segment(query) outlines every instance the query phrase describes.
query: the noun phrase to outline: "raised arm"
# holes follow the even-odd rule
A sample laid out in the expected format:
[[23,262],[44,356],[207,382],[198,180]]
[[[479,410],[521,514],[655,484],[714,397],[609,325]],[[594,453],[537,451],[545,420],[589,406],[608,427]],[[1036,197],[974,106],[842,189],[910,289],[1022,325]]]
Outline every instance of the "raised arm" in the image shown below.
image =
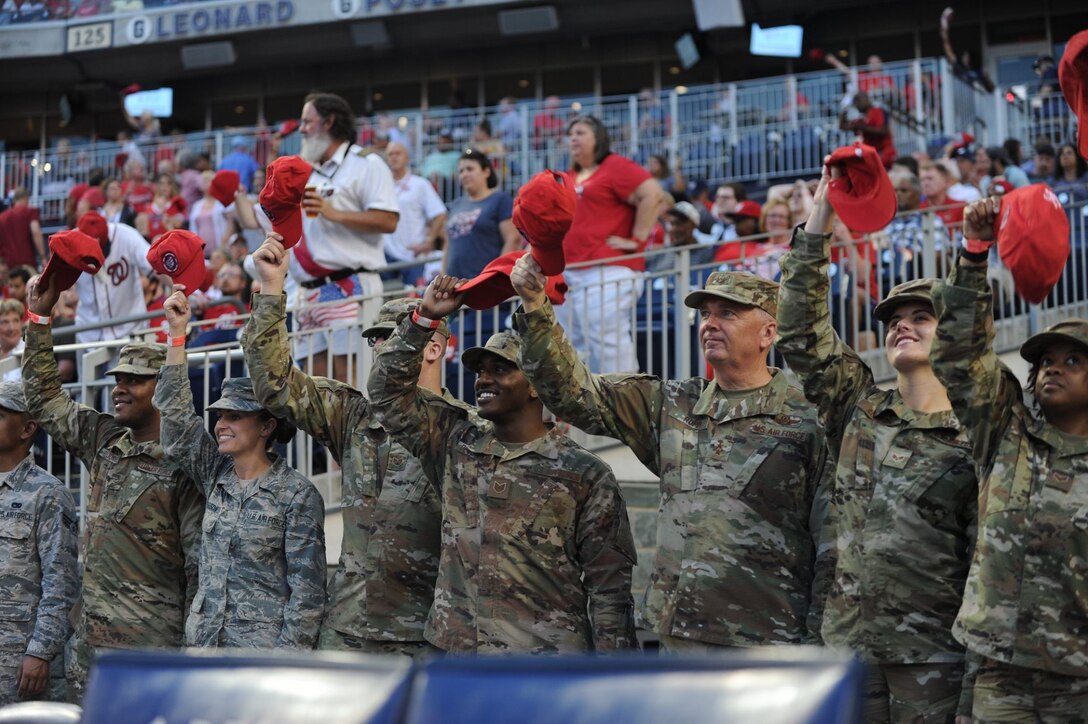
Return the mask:
[[527,254],[517,261],[511,275],[511,281],[522,302],[522,308],[514,317],[515,327],[522,338],[520,366],[549,409],[564,420],[590,433],[614,437],[632,449],[646,466],[657,474],[660,466],[657,441],[657,424],[663,402],[662,381],[655,377],[631,374],[596,375],[592,373],[580,358],[557,321],[545,294],[546,280],[532,256]]
[[307,484],[294,498],[288,508],[286,517],[285,548],[289,597],[285,605],[283,625],[275,647],[313,649],[316,644],[324,610],[326,583],[326,556],[324,530],[324,506],[321,496],[313,485]]
[[367,404],[360,392],[347,385],[322,377],[310,377],[293,364],[286,323],[286,300],[283,291],[288,262],[288,252],[284,249],[280,235],[271,234],[252,257],[261,283],[262,293],[253,296],[251,317],[242,331],[241,342],[258,401],[274,416],[286,418],[331,450],[337,460],[342,459],[344,434],[343,424],[354,417],[342,413],[346,408]]
[[829,181],[840,172],[825,165],[821,180],[813,199],[813,209],[803,229],[795,230],[790,251],[780,259],[782,274],[778,303],[778,337],[776,346],[801,381],[807,398],[817,406],[827,429],[831,450],[837,453],[842,429],[857,397],[873,383],[871,371],[854,351],[842,342],[831,325],[828,298],[829,291],[830,235],[825,232],[830,222],[831,208],[826,196]]
[[578,521],[575,534],[579,560],[583,573],[583,580],[589,599],[589,613],[592,625],[595,650],[603,652],[638,648],[634,630],[633,601],[631,591],[632,570],[637,561],[637,557],[626,508],[619,487],[611,470],[602,463],[601,469],[594,474],[589,495]]
[[[985,257],[973,262],[962,254],[948,279],[935,285],[933,294],[934,308],[938,318],[938,328],[930,353],[930,359],[935,373],[945,387],[957,417],[967,430],[972,442],[974,459],[983,470],[990,465],[1002,431],[1007,427],[1012,410],[1021,400],[1021,391],[1015,375],[1002,363],[993,349],[994,330],[992,314],[992,295],[987,279],[987,262]],[[982,199],[966,208],[964,218],[964,233],[967,238],[988,241],[993,239],[992,226],[1000,207],[999,198]]]
[[[22,360],[22,380],[29,413],[57,443],[89,465],[97,452],[100,430],[113,424],[111,417],[74,401],[61,387],[53,346],[53,340],[50,325],[30,321],[25,332],[25,349]],[[41,288],[39,276],[28,281],[27,295],[28,307],[33,314],[48,318],[56,304],[59,295],[52,282],[46,290]]]

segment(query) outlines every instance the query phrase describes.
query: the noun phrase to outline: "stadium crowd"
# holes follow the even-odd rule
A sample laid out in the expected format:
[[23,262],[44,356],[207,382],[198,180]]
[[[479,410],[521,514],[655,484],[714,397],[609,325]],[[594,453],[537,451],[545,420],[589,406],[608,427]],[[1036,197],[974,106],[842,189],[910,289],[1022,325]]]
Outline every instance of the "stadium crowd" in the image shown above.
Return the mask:
[[[841,204],[849,159],[829,155],[820,177],[772,187],[761,205],[735,182],[710,189],[659,157],[643,165],[611,152],[607,127],[591,115],[565,123],[571,169],[535,177],[514,199],[496,188],[497,165],[484,128],[456,161],[462,196],[446,206],[425,174],[413,174],[407,144],[388,139],[382,155],[361,146],[347,101],[326,92],[306,97],[299,118],[300,152],[259,163],[243,138],[215,170],[199,157],[158,160],[152,185],[143,158],[125,158],[119,179],[102,170],[69,196],[68,229],[46,240],[23,189],[1,217],[4,299],[0,306],[0,356],[21,356],[21,368],[0,385],[0,699],[80,698],[96,653],[117,648],[238,647],[350,650],[391,655],[612,652],[638,648],[636,626],[654,633],[668,655],[761,645],[820,644],[855,653],[869,664],[866,709],[871,721],[1074,721],[1088,714],[1088,321],[1071,318],[1027,339],[1019,351],[1032,368],[1024,389],[993,351],[995,306],[1018,303],[999,251],[1022,239],[994,233],[1033,180],[1059,205],[1080,211],[1088,199],[1085,139],[1037,138],[1025,160],[1016,142],[976,148],[968,135],[951,140],[938,158],[888,154],[886,123],[867,90],[857,89],[842,122],[865,142],[844,150],[877,159],[874,184],[894,187],[891,214]],[[664,248],[690,251],[693,292],[675,302],[694,310],[708,376],[669,380],[639,373],[630,323],[646,274],[676,261]],[[546,420],[545,407],[567,423],[623,441],[661,481],[656,551],[647,598],[636,610],[630,589],[636,554],[623,496],[610,468]],[[127,319],[157,308],[165,314],[148,341],[128,342],[110,362],[112,413],[70,396],[75,361],[54,354],[53,328],[69,322],[88,343],[132,338],[147,321]],[[275,453],[298,428],[326,446],[341,469],[344,528],[340,562],[326,583],[324,505],[314,485]],[[186,348],[238,339],[250,374],[225,381],[217,400],[195,401],[188,383]],[[37,466],[33,449],[40,428],[91,472],[80,558],[76,504],[65,486]],[[376,357],[366,386],[346,366],[352,340],[336,320],[359,319]],[[455,315],[463,304],[482,311],[516,294],[521,304],[507,327]],[[880,388],[859,352],[876,348],[879,332],[896,384]],[[442,386],[450,345],[458,336],[459,362],[476,379],[470,390]],[[567,305],[559,307],[551,272],[558,255],[566,269]],[[1084,274],[1084,239],[1063,239],[1075,249],[1065,268]],[[939,278],[922,276],[926,244],[937,250]],[[799,381],[768,362],[775,346]],[[412,295],[381,303],[388,281]],[[212,433],[204,428],[201,406],[219,413]]]

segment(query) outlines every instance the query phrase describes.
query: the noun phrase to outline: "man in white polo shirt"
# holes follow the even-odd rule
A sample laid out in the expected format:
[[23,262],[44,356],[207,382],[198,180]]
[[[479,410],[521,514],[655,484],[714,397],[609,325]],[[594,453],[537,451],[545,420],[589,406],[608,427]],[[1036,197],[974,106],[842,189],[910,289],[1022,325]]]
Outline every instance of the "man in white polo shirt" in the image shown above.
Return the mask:
[[[377,271],[386,265],[382,237],[397,228],[399,210],[392,175],[386,163],[376,154],[368,154],[355,143],[355,118],[347,102],[336,94],[312,93],[305,100],[300,121],[302,143],[299,155],[314,166],[302,206],[305,212],[302,238],[291,254],[291,270],[302,287],[302,301],[306,305],[366,296],[361,315],[364,326],[375,318],[381,303],[382,282]],[[311,373],[348,381],[347,356],[352,341],[346,328],[322,334],[302,335],[295,351],[296,358],[314,356]],[[299,314],[300,329],[313,329],[359,318],[359,306],[352,302],[343,304],[325,304]],[[331,348],[334,369],[329,373],[323,352]]]
[[[411,261],[418,257],[431,254],[437,247],[436,241],[443,233],[447,218],[447,210],[434,188],[428,181],[412,173],[409,168],[409,151],[402,143],[390,142],[386,149],[386,159],[392,173],[400,212],[400,219],[395,231],[384,236],[386,261],[394,263]],[[397,278],[409,285],[418,285],[424,270],[422,264],[387,273],[388,277]]]

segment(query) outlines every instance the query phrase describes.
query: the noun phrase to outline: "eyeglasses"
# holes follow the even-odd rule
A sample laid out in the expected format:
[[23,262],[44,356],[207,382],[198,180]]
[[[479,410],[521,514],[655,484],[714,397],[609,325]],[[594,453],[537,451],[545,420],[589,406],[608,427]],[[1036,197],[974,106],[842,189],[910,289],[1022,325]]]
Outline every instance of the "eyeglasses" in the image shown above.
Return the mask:
[[366,337],[368,347],[373,348],[386,341],[388,337],[381,335],[374,335]]
[[768,214],[766,218],[769,219],[786,220],[787,222],[790,218],[790,216],[782,214]]

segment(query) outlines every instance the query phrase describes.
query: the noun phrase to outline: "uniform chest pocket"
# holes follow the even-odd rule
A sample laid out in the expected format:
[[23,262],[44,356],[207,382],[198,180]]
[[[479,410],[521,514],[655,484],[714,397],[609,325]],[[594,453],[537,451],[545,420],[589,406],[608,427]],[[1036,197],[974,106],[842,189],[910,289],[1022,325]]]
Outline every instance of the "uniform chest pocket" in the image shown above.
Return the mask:
[[[118,523],[125,521],[136,502],[153,486],[172,488],[174,483],[173,471],[163,466],[151,464],[110,466],[106,473],[107,483],[105,487],[101,513]],[[131,526],[135,531],[141,528],[141,521],[133,521]]]
[[[763,487],[762,483],[787,484],[788,480],[770,481],[761,471],[766,462],[774,455],[778,445],[777,439],[760,435],[729,436],[721,435],[711,437],[708,432],[704,443],[705,453],[699,462],[698,481],[698,490],[729,493],[737,497],[748,495],[758,495]],[[789,478],[787,470],[782,472]]]
[[480,470],[475,460],[468,456],[455,456],[449,462],[459,472],[456,481],[447,476],[441,492],[443,499],[443,516],[447,525],[452,528],[475,528],[479,526],[480,506],[478,489]]
[[350,469],[345,471],[344,483],[342,487],[342,506],[350,507],[358,503],[360,498],[376,498],[378,494],[378,477],[380,473],[379,459],[381,455],[388,451],[389,443],[378,441],[371,438],[366,428],[356,432],[353,438],[354,443],[350,449]]
[[912,453],[910,461],[903,472],[909,479],[902,494],[903,502],[915,508],[920,516],[930,524],[935,525],[954,516],[965,502],[977,500],[977,485],[974,464],[967,449],[952,449],[942,454],[920,451]]
[[6,567],[30,564],[32,552],[31,537],[33,526],[32,513],[15,510],[3,511],[4,517],[0,517],[0,559]]
[[567,483],[543,472],[526,471],[523,476],[535,488],[530,499],[520,506],[514,505],[502,527],[502,534],[507,535],[525,535],[531,543],[557,543],[573,537],[576,512],[576,504]]
[[681,410],[674,410],[668,417],[661,438],[662,460],[662,490],[665,497],[670,497],[678,492],[695,490],[699,483],[700,443],[708,423],[708,418],[693,416]]

